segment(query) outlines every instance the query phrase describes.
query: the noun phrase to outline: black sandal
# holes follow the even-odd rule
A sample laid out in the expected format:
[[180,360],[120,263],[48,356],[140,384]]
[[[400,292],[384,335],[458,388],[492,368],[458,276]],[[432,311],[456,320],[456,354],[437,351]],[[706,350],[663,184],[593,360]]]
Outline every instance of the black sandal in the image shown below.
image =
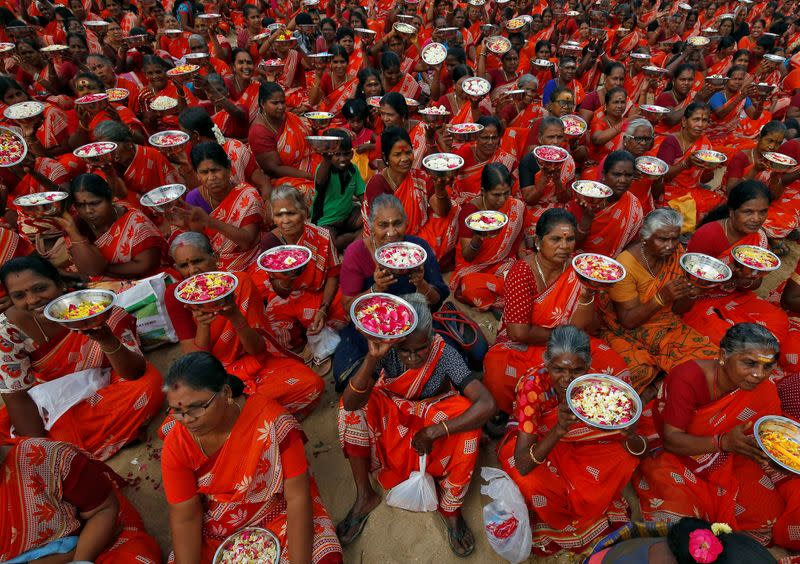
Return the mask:
[[[370,514],[368,513],[357,518],[352,515],[352,508],[351,510],[344,519],[344,520],[339,523],[336,528],[337,537],[339,538],[341,546],[347,546],[353,543],[362,533]],[[346,542],[342,540],[342,535],[346,532],[351,530],[354,526],[358,526],[356,533]],[[344,529],[344,531],[340,531],[340,529]]]
[[[446,518],[441,513],[437,513],[440,517],[446,527],[448,538],[448,542],[452,552],[459,558],[465,558],[471,555],[475,548],[475,538],[462,516],[461,521],[465,524],[463,528],[458,530],[450,527]],[[464,549],[461,543],[467,533],[473,536],[473,541],[471,547]],[[463,554],[459,550],[466,550]]]

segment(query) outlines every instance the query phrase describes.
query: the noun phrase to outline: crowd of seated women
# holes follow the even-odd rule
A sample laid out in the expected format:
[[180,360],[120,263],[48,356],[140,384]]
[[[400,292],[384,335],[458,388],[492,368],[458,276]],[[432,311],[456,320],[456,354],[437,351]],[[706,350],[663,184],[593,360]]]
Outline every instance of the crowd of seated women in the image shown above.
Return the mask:
[[[765,546],[800,551],[800,479],[772,463],[755,442],[752,425],[764,414],[800,419],[800,264],[770,274],[775,287],[732,261],[732,248],[748,243],[788,258],[800,231],[800,25],[794,1],[656,0],[488,0],[223,2],[219,0],[8,0],[0,3],[0,471],[0,548],[0,562],[159,563],[166,552],[177,563],[211,562],[222,541],[244,527],[266,527],[279,538],[286,562],[336,563],[364,530],[382,495],[407,479],[426,453],[448,545],[456,557],[469,556],[480,540],[461,514],[481,448],[514,480],[530,512],[533,553],[541,557],[567,551],[601,562],[713,562],[696,552],[698,537],[727,561],[772,562]],[[121,294],[157,278],[165,283],[158,301],[182,355],[163,374],[147,359],[135,317],[118,305],[100,326],[75,332],[44,315],[46,304],[74,290],[99,287]],[[324,506],[336,492],[319,491],[305,456],[303,422],[319,405],[332,370],[341,451],[351,470],[355,500],[336,524]],[[157,427],[171,544],[159,547],[106,461]],[[603,431],[578,420],[564,397],[571,381],[586,373],[606,373],[632,385],[644,404],[642,419],[620,431]],[[383,292],[407,299],[418,323],[402,340],[378,340],[357,330],[348,313],[356,298]],[[218,312],[188,307],[174,296],[179,282],[199,273],[233,272],[239,284]],[[602,290],[577,274],[571,259],[583,251],[612,257],[625,267],[626,277]],[[688,278],[679,261],[685,252],[703,253],[731,266],[730,281],[702,289]],[[307,267],[283,278],[258,267],[259,254],[281,245],[301,245],[312,252]],[[397,241],[418,244],[427,254],[423,264],[402,276],[376,264],[377,249]],[[186,189],[178,203],[162,209],[142,203],[149,190],[177,183]],[[20,197],[45,192],[66,193],[54,214],[33,213]],[[468,228],[470,213],[502,212],[508,222],[490,234]],[[455,154],[463,166],[448,174],[432,174],[423,163],[433,153]],[[576,195],[576,180],[599,181],[611,190],[600,206]],[[496,333],[480,351],[479,312],[498,321]],[[77,149],[96,142],[114,143],[113,152],[85,159]],[[543,161],[532,151],[543,144],[567,150],[560,162]],[[158,147],[150,136],[168,131],[187,139],[177,148]],[[641,156],[664,161],[660,177],[639,170]],[[431,65],[424,48],[435,41],[447,51],[445,60]],[[645,524],[632,524],[631,483]],[[321,152],[308,139],[321,134],[336,142]],[[314,342],[338,340],[336,348],[317,355]],[[721,164],[699,158],[704,149],[724,154]],[[477,96],[472,78],[486,79],[490,91]],[[774,167],[775,152],[795,165]],[[330,112],[322,125],[309,111]]]

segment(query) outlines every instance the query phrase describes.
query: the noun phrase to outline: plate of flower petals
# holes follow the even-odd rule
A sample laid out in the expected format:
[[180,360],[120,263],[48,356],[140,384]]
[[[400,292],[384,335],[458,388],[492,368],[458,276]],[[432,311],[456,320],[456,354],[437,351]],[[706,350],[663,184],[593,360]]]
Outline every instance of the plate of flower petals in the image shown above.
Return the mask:
[[648,104],[640,104],[639,107],[642,111],[654,114],[667,114],[672,111],[668,108],[663,106]]
[[501,212],[494,210],[479,210],[468,215],[465,219],[465,225],[471,230],[483,233],[498,231],[506,225],[508,221],[508,216]]
[[604,374],[587,374],[577,378],[571,382],[566,391],[567,404],[576,416],[587,425],[604,430],[620,430],[635,424],[641,415],[642,409],[641,401],[637,393],[630,385],[618,378]]
[[74,103],[78,105],[83,105],[92,104],[108,100],[110,96],[105,92],[100,93],[96,93],[88,94],[79,98],[75,99]]
[[487,95],[491,89],[491,83],[483,77],[470,77],[463,80],[461,84],[461,88],[464,93],[470,96],[479,97]]
[[399,339],[412,333],[417,324],[417,314],[411,305],[403,299],[391,294],[381,293],[367,293],[357,298],[353,302],[350,309],[350,317],[357,329],[369,336],[381,339]]
[[238,279],[233,273],[221,271],[211,271],[197,274],[179,283],[174,290],[174,294],[177,300],[190,306],[199,307],[205,311],[213,311],[221,309],[225,306],[223,300],[233,293],[238,285]]
[[566,135],[571,136],[579,136],[584,134],[588,128],[587,122],[579,116],[571,114],[569,115],[561,116],[561,120],[564,125]]
[[617,261],[607,256],[596,253],[583,253],[575,256],[572,260],[572,266],[579,275],[589,281],[602,284],[613,284],[625,278],[626,271],[623,265]]
[[566,160],[570,154],[562,147],[551,145],[541,145],[533,149],[533,154],[535,158],[541,162],[550,163],[560,163]]
[[464,160],[461,156],[451,153],[433,153],[423,158],[422,163],[425,168],[432,173],[439,175],[444,175],[448,173],[458,171],[464,164]]
[[635,165],[637,170],[646,175],[654,177],[659,177],[664,175],[668,171],[669,167],[664,161],[656,157],[650,156],[640,156],[635,161]]
[[795,474],[800,474],[800,423],[789,418],[775,415],[767,415],[758,419],[754,426],[754,437],[760,449],[776,463],[785,469]]
[[773,168],[780,170],[782,170],[793,167],[797,165],[797,160],[787,155],[776,152],[764,152],[763,157],[773,165],[778,165]]
[[725,263],[711,256],[700,253],[685,253],[680,259],[680,264],[684,271],[690,276],[690,280],[694,280],[703,285],[714,284],[724,282],[728,280],[732,277],[732,271]]
[[771,272],[780,268],[781,264],[780,258],[774,253],[762,247],[753,245],[737,245],[731,251],[731,255],[735,261],[744,266],[751,269],[762,272]]
[[178,100],[174,98],[167,96],[158,96],[150,102],[150,108],[155,111],[168,111],[178,106]]
[[266,250],[260,254],[256,262],[260,268],[271,274],[285,274],[294,271],[303,267],[312,259],[312,251],[303,245],[280,245]]
[[375,250],[375,259],[377,263],[394,274],[402,275],[424,264],[427,258],[427,254],[424,248],[414,243],[405,241],[388,243]]
[[709,150],[697,150],[693,154],[696,158],[704,162],[711,164],[719,164],[723,163],[727,160],[727,156],[723,153],[717,151]]
[[190,74],[195,72],[200,69],[199,65],[189,64],[185,64],[183,65],[179,65],[167,71],[166,74],[169,76],[181,76]]
[[4,127],[0,127],[0,167],[8,167],[16,165],[23,161],[27,154],[27,146],[24,140],[19,134],[12,130]]
[[72,330],[82,330],[97,327],[104,323],[106,318],[105,314],[109,314],[115,302],[115,294],[109,290],[97,289],[83,289],[60,296],[47,304],[42,313],[47,319],[61,324]]
[[49,45],[41,48],[40,51],[47,53],[54,53],[66,51],[70,49],[67,45],[59,44],[52,44],[54,45]]
[[692,46],[699,47],[707,45],[710,43],[710,38],[703,36],[695,36],[687,39],[686,43]]
[[236,532],[223,541],[215,553],[212,564],[276,564],[280,561],[281,549],[279,540],[272,532],[266,529],[255,527],[247,527]]
[[466,136],[478,133],[484,129],[483,125],[475,123],[462,123],[458,124],[452,124],[448,126],[448,131],[455,135]]
[[508,38],[501,36],[493,36],[489,37],[485,40],[486,48],[493,53],[500,55],[504,54],[511,49],[511,43]]
[[7,42],[0,42],[0,54],[12,51],[17,46],[13,43]]
[[447,49],[442,43],[434,42],[425,46],[422,50],[421,57],[426,64],[434,66],[441,64],[447,58]]
[[110,88],[106,90],[108,97],[109,101],[114,102],[119,102],[124,100],[129,97],[129,91],[124,88],[116,87],[114,88]]
[[37,116],[43,112],[45,108],[44,104],[40,102],[31,100],[31,101],[20,102],[7,107],[3,113],[4,117],[11,120],[20,120],[29,119]]
[[117,149],[117,144],[113,142],[99,141],[86,144],[76,148],[73,152],[74,155],[80,158],[95,158],[107,155],[111,153]]
[[585,198],[600,199],[604,199],[610,197],[613,192],[611,188],[604,184],[596,181],[586,180],[579,180],[572,183],[572,188],[576,193]]
[[188,134],[180,130],[168,130],[155,133],[149,137],[149,143],[153,146],[159,148],[173,148],[181,146],[188,142],[190,138]]

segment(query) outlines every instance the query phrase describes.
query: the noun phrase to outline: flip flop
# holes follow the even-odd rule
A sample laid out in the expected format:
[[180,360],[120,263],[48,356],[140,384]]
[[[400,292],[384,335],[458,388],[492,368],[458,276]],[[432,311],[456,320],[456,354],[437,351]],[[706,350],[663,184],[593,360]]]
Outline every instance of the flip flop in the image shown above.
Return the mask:
[[[353,517],[352,512],[349,512],[343,521],[339,523],[336,528],[337,536],[339,538],[341,546],[347,546],[353,543],[362,533],[370,514],[368,513],[357,518]],[[358,527],[356,533],[346,542],[341,539],[341,534],[338,529],[343,528],[348,532],[354,525]]]
[[444,524],[447,531],[449,545],[454,555],[460,558],[465,558],[471,555],[475,548],[474,537],[472,546],[468,549],[463,554],[459,552],[460,546],[461,548],[460,542],[464,537],[468,529],[464,521],[465,528],[459,531],[450,527],[448,521],[442,514],[437,512],[437,513]]

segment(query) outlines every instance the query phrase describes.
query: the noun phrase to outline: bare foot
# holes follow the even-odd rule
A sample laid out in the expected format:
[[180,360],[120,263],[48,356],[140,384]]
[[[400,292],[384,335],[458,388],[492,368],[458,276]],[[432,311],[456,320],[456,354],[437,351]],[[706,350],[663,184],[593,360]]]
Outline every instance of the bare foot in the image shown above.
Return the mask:
[[475,541],[474,536],[460,513],[459,514],[445,518],[447,529],[449,545],[455,555],[462,558],[468,556],[473,552],[475,545]]
[[365,526],[368,515],[381,503],[381,497],[372,489],[364,495],[359,495],[345,518],[337,526],[336,530],[341,544],[344,546],[351,544],[360,534]]

